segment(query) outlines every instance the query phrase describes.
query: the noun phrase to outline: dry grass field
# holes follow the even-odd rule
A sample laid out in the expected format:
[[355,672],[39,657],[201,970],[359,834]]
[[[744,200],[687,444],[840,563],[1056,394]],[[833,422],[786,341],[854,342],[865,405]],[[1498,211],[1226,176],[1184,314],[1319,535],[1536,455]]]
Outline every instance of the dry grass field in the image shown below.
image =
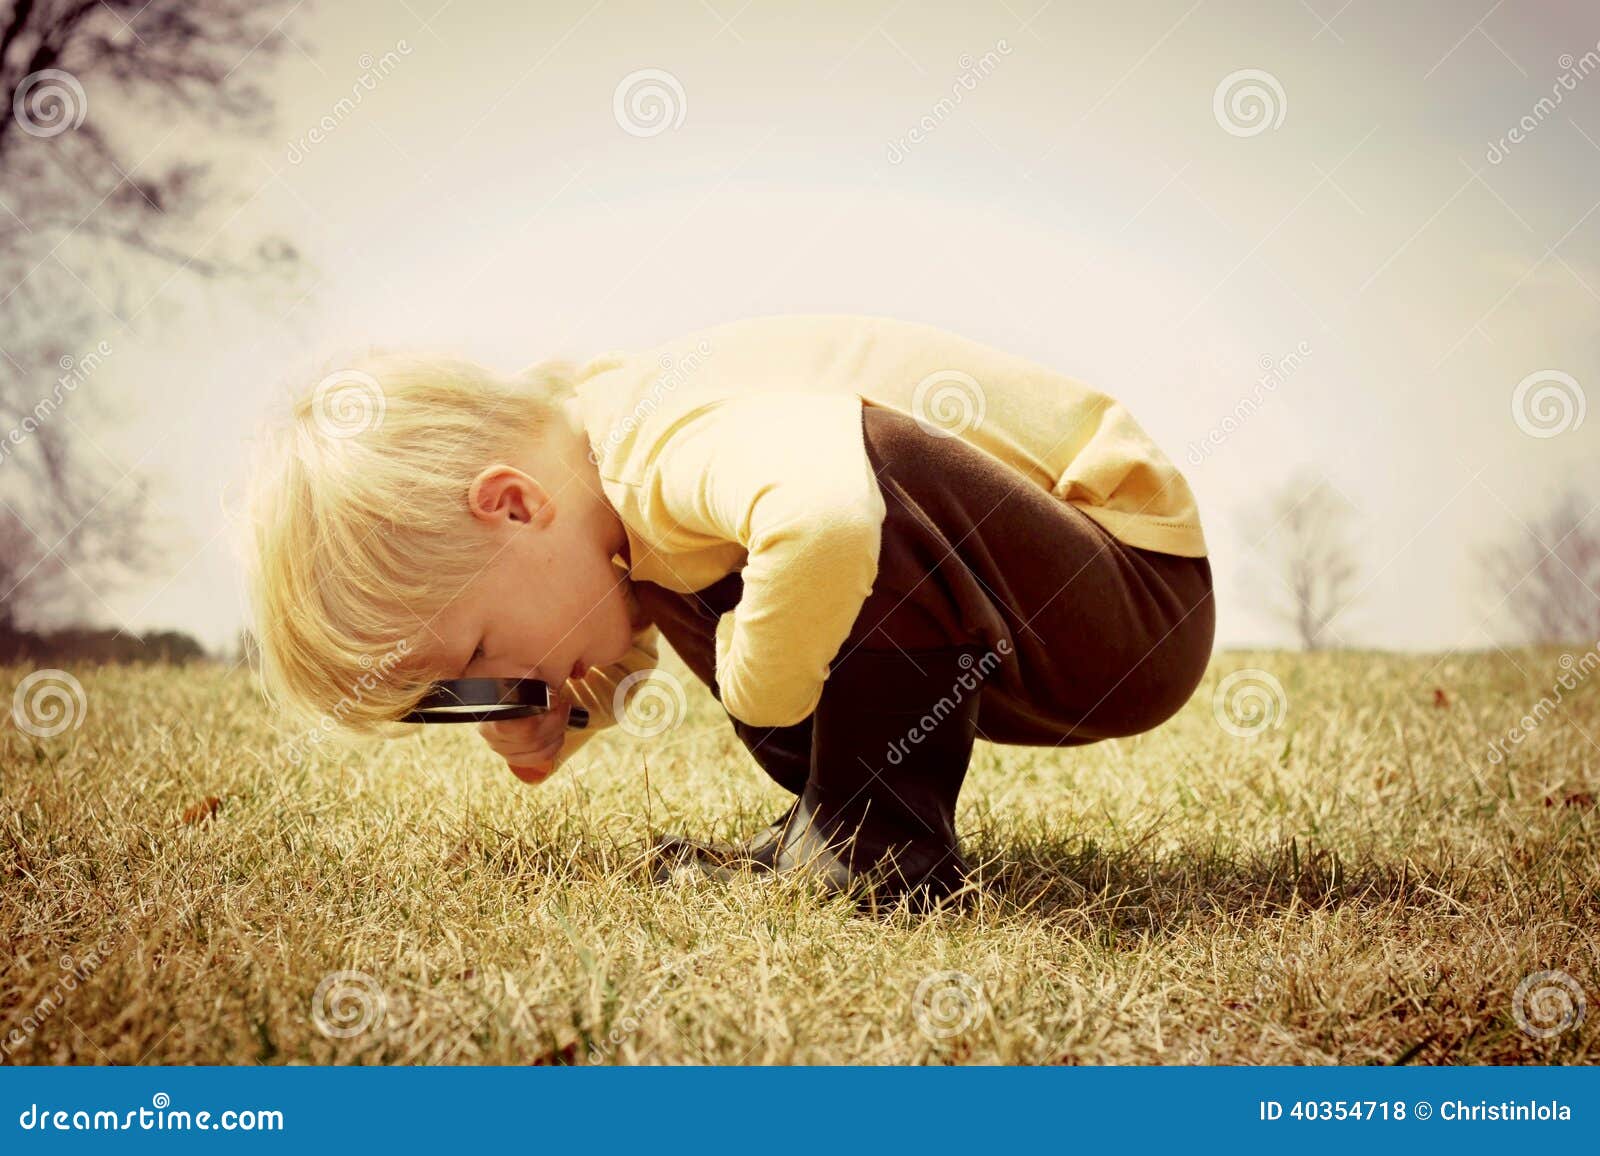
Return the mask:
[[[218,667],[77,669],[86,709],[57,735],[8,720],[0,732],[0,1062],[21,1064],[822,1063],[1228,1064],[1590,1063],[1599,1058],[1600,862],[1600,678],[1549,649],[1450,655],[1223,652],[1185,710],[1153,733],[1077,749],[978,747],[959,815],[968,858],[982,865],[978,899],[966,912],[864,916],[788,883],[653,882],[637,860],[652,830],[719,836],[755,830],[785,802],[738,744],[715,702],[670,658],[663,669],[689,692],[682,722],[650,742],[610,733],[538,789],[519,784],[467,728],[428,728],[391,742],[348,750],[276,733],[247,674]],[[1280,711],[1250,721],[1222,682],[1238,670],[1268,671],[1281,686]],[[0,670],[7,704],[28,670]]]

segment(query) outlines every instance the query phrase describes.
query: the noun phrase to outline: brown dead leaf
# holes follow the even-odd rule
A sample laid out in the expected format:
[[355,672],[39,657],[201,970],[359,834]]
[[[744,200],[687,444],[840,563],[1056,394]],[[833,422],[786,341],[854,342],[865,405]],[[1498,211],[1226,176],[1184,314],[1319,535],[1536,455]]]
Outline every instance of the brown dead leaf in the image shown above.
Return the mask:
[[188,807],[183,813],[182,820],[183,824],[192,825],[202,823],[214,818],[222,802],[221,798],[217,796],[208,796],[203,800]]
[[527,1061],[532,1066],[571,1066],[577,1063],[579,1052],[579,1043],[575,1040],[557,1048],[553,1048]]
[[1592,793],[1587,791],[1570,792],[1560,799],[1554,794],[1547,794],[1543,800],[1543,805],[1548,808],[1559,805],[1569,807],[1590,808],[1594,807],[1594,797]]

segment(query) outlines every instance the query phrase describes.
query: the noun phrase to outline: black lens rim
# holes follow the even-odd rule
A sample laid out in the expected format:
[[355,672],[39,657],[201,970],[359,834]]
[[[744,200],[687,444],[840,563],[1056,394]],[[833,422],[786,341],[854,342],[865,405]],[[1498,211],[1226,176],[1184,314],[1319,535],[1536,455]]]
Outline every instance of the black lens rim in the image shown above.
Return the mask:
[[[411,723],[461,723],[510,720],[544,713],[550,710],[553,696],[549,685],[541,680],[529,678],[462,678],[442,680],[434,683],[412,711],[402,717],[400,721]],[[590,717],[585,709],[573,705],[566,723],[569,729],[581,729],[587,726]]]

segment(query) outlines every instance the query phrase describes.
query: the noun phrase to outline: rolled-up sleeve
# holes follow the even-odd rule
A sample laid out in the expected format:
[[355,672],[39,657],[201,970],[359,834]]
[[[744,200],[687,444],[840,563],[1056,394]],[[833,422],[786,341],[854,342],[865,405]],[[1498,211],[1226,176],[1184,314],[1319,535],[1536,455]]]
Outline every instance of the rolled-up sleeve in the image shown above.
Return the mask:
[[800,722],[816,708],[834,657],[849,634],[876,578],[885,506],[862,445],[860,398],[852,395],[776,391],[720,401],[692,415],[669,439],[655,463],[653,483],[663,509],[682,530],[740,543],[746,551],[741,602],[718,622],[715,645],[716,675],[724,707],[736,718],[752,726],[785,726]]

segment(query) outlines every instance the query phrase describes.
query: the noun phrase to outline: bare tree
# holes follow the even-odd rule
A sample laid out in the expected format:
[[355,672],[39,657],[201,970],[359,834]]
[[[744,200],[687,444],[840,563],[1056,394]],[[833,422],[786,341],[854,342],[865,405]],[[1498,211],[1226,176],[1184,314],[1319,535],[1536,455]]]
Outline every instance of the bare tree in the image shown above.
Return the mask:
[[1600,636],[1600,504],[1571,487],[1561,493],[1544,516],[1521,528],[1507,542],[1475,552],[1487,584],[1531,642],[1560,643],[1579,641],[1592,646]]
[[1320,474],[1303,472],[1290,479],[1245,517],[1245,534],[1273,580],[1256,592],[1269,615],[1291,627],[1303,649],[1324,649],[1339,640],[1333,624],[1355,597],[1358,572],[1354,506]]
[[[266,238],[235,254],[196,239],[201,214],[222,197],[202,157],[152,162],[154,154],[193,152],[181,129],[188,124],[233,130],[266,128],[272,102],[247,78],[282,47],[279,26],[295,5],[245,0],[16,0],[0,4],[0,318],[0,629],[62,598],[82,603],[84,576],[136,568],[145,560],[146,506],[139,478],[101,453],[92,438],[90,409],[72,398],[115,351],[116,341],[167,283],[178,277],[219,278],[295,270],[296,254],[280,240]],[[133,287],[157,284],[135,311],[127,300]]]

